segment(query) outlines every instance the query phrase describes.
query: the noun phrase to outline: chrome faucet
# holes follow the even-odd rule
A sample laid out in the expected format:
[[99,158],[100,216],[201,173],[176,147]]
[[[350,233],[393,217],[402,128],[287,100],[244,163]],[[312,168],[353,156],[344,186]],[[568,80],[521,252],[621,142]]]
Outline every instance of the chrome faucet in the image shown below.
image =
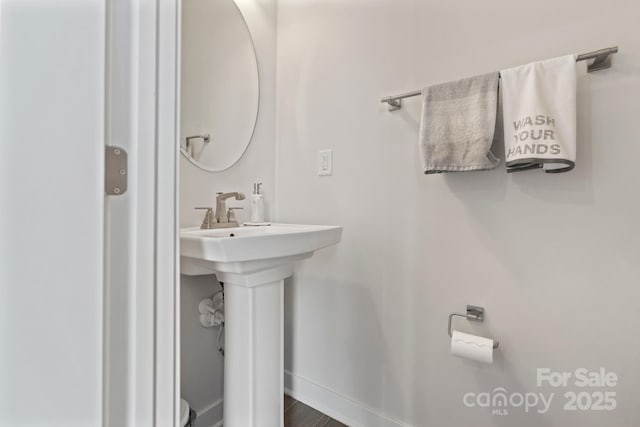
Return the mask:
[[226,193],[218,192],[216,198],[216,207],[214,212],[213,208],[207,207],[198,207],[194,209],[206,209],[206,213],[200,229],[225,228],[235,227],[239,226],[234,210],[243,209],[240,207],[232,207],[228,209],[226,207],[226,200],[233,197],[237,200],[244,200],[245,196],[243,193],[237,192]]
[[243,193],[237,192],[226,193],[218,192],[216,198],[216,206],[215,219],[217,224],[221,224],[233,222],[231,220],[232,215],[234,218],[233,225],[228,225],[228,227],[235,226],[239,226],[233,214],[233,208],[227,211],[226,204],[226,200],[232,197],[238,200],[244,200],[245,196]]

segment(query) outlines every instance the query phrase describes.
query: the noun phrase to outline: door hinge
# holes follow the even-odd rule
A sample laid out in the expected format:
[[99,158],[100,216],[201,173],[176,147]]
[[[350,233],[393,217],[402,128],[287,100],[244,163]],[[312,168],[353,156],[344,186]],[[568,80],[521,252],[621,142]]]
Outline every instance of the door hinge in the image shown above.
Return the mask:
[[112,146],[106,146],[105,161],[105,191],[107,195],[121,195],[125,193],[127,189],[127,176],[128,172],[127,165],[127,152],[123,148]]

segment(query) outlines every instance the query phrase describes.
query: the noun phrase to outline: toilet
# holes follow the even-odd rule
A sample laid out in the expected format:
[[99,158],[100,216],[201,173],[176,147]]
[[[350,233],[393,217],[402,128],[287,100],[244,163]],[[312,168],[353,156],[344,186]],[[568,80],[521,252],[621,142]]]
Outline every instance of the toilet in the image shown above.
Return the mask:
[[[195,412],[196,411],[192,411],[188,403],[184,399],[180,399],[180,427],[192,427],[192,424],[195,419]],[[193,412],[193,416],[192,413]]]

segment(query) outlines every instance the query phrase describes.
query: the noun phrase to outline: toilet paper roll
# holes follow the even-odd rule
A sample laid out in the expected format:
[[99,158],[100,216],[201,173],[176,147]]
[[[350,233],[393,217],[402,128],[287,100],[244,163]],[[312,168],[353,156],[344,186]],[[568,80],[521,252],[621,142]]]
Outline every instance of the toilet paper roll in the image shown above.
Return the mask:
[[494,341],[491,339],[465,333],[454,330],[452,333],[451,344],[451,353],[456,356],[468,359],[490,364],[493,362],[493,349]]

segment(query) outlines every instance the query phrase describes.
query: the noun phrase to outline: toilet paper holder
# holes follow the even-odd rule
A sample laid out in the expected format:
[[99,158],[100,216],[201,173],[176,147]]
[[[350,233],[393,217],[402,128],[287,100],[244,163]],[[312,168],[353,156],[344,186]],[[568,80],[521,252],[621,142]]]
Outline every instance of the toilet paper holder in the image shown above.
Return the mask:
[[[452,321],[454,316],[464,317],[469,320],[479,321],[483,321],[484,317],[484,308],[479,306],[467,305],[466,314],[458,313],[453,313],[449,314],[448,323],[448,335],[452,338]],[[497,349],[499,345],[498,341],[494,340],[493,348]]]

